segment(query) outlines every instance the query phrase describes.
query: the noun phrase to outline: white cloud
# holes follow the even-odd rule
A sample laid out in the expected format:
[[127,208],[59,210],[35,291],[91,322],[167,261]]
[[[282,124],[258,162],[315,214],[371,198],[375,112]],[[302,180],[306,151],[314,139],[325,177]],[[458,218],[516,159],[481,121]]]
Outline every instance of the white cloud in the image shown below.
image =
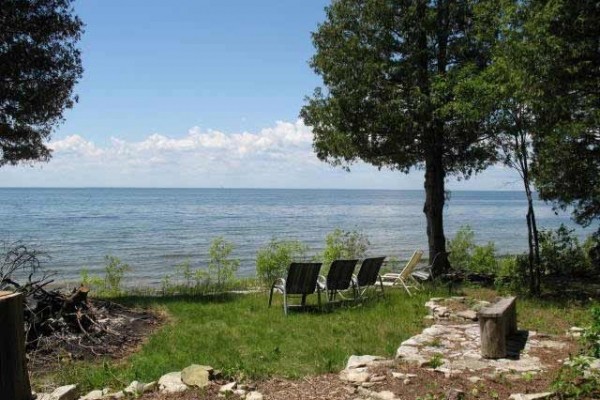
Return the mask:
[[[193,127],[182,137],[170,137],[157,133],[152,134],[140,141],[131,141],[124,138],[111,137],[106,145],[100,146],[80,135],[71,135],[48,144],[54,151],[52,160],[47,164],[40,164],[34,168],[10,167],[0,168],[0,186],[138,186],[171,187],[294,187],[423,189],[423,171],[414,171],[407,175],[398,172],[380,171],[368,165],[359,163],[353,167],[350,174],[317,160],[312,148],[313,132],[300,120],[295,122],[277,122],[272,126],[256,132],[227,133],[216,130],[203,130],[199,127]],[[448,187],[452,189],[520,189],[514,175],[502,167],[493,167],[480,176],[467,181],[449,183]]]

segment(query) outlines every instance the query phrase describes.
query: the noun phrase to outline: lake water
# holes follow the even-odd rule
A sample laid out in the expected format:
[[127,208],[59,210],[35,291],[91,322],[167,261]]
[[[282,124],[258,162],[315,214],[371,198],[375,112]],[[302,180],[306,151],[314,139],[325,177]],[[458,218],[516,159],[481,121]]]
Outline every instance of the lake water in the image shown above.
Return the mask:
[[[257,250],[272,238],[301,240],[310,246],[313,253],[323,249],[325,235],[336,228],[361,231],[368,235],[371,255],[387,255],[407,259],[415,248],[427,249],[423,207],[424,191],[357,190],[196,189],[0,189],[0,241],[21,240],[45,250],[51,257],[45,268],[57,272],[59,279],[76,280],[83,266],[93,273],[98,273],[103,265],[105,255],[115,255],[132,266],[136,284],[157,285],[164,275],[173,271],[173,266],[189,259],[194,267],[205,266],[212,238],[223,236],[235,244],[234,256],[241,260],[239,276],[253,276],[255,269],[255,257]],[[494,241],[500,254],[526,251],[525,197],[523,192],[489,191],[453,191],[445,209],[446,236],[451,238],[461,225],[471,225],[479,242]],[[566,213],[555,215],[550,206],[538,201],[536,205],[539,227],[556,228],[562,223],[575,227]],[[577,228],[578,235],[593,231]]]

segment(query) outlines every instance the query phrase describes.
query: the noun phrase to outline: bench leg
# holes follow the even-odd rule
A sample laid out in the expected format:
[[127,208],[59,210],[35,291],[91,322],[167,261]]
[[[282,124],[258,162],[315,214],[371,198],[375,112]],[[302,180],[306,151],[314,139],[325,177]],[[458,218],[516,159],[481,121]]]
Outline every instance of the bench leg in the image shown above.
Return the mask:
[[479,320],[481,337],[481,353],[482,357],[490,359],[505,358],[507,353],[506,346],[506,322],[501,318],[482,318],[481,316]]

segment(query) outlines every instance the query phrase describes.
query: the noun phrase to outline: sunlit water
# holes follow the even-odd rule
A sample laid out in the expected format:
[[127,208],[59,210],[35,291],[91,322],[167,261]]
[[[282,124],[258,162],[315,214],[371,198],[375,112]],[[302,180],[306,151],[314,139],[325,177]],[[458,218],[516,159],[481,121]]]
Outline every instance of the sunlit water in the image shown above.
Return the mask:
[[[194,267],[205,266],[211,240],[220,235],[236,244],[234,256],[241,260],[239,276],[253,276],[257,249],[272,239],[296,239],[308,244],[313,254],[322,249],[326,234],[336,228],[351,230],[358,229],[368,235],[371,255],[392,255],[402,259],[407,259],[415,248],[426,248],[425,219],[422,211],[424,198],[423,191],[220,189],[0,189],[0,240],[7,241],[21,240],[39,246],[52,256],[45,268],[58,272],[58,279],[77,280],[82,266],[96,274],[102,267],[105,255],[114,255],[131,265],[136,284],[154,285],[177,264],[189,259]],[[476,233],[476,240],[483,243],[493,240],[500,254],[526,251],[525,198],[523,192],[452,192],[445,210],[445,231],[450,238],[461,225],[470,225]],[[538,201],[536,205],[539,227],[556,229],[562,222],[575,228],[567,213],[556,215],[550,206]],[[577,228],[580,236],[593,230]]]

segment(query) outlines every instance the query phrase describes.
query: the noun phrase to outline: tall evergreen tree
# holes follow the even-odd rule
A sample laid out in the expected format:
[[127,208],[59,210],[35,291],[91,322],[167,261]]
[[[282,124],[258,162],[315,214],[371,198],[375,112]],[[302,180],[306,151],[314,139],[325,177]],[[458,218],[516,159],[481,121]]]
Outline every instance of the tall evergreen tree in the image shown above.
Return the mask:
[[73,87],[81,76],[82,72],[80,53],[76,46],[82,32],[82,23],[78,17],[74,15],[71,5],[74,0],[1,0],[0,5],[0,166],[7,164],[16,164],[22,161],[47,161],[52,153],[45,143],[55,126],[62,121],[64,109],[72,107],[76,99],[73,93]]
[[[474,95],[480,90],[478,76],[489,64],[490,51],[495,35],[491,28],[495,17],[494,2],[467,0],[334,0],[327,10],[327,18],[312,36],[316,52],[310,64],[323,79],[326,89],[317,88],[302,110],[301,115],[314,132],[314,147],[319,158],[335,165],[347,166],[359,159],[379,167],[408,172],[413,168],[422,168],[425,172],[425,212],[430,257],[446,251],[443,221],[443,211],[446,198],[445,181],[450,176],[466,177],[486,167],[494,155],[494,144],[488,137],[487,120],[479,107],[472,108]],[[433,274],[438,274],[448,268],[447,258],[443,257]]]

